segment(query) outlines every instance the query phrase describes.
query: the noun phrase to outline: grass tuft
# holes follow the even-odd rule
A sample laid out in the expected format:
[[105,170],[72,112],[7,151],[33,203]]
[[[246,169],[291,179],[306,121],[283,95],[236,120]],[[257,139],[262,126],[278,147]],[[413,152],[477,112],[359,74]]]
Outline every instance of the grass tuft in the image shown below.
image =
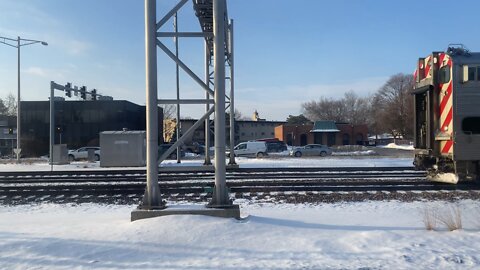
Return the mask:
[[424,225],[426,230],[435,230],[435,229],[437,225],[438,215],[437,210],[432,208],[426,207],[424,210],[423,215],[423,219]]
[[463,228],[462,224],[462,220],[461,211],[459,206],[451,206],[444,212],[440,215],[438,217],[438,221],[446,226],[449,231],[451,231],[458,230]]

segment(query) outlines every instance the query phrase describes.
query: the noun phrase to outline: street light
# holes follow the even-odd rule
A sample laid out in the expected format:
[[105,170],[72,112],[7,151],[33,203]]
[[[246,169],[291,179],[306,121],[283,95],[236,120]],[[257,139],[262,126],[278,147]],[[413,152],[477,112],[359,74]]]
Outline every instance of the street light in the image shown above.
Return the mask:
[[[13,39],[5,37],[0,37],[0,43],[16,48],[18,52],[17,77],[18,90],[17,95],[17,146],[16,150],[17,162],[20,158],[20,150],[21,152],[20,143],[20,102],[21,98],[20,97],[20,47],[34,44],[39,43],[47,47],[48,43],[44,41],[27,39],[23,39],[18,36],[17,39]],[[13,43],[13,44],[8,42],[15,42],[17,44]]]

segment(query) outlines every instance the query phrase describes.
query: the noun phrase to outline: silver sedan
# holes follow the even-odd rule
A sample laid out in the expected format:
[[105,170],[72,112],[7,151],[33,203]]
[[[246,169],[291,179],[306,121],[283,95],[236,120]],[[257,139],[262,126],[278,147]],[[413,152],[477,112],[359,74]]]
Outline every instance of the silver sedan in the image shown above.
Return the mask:
[[332,149],[325,145],[317,144],[309,144],[302,147],[295,147],[290,151],[290,155],[293,156],[297,157],[306,156],[322,156],[322,157],[333,154],[332,153]]

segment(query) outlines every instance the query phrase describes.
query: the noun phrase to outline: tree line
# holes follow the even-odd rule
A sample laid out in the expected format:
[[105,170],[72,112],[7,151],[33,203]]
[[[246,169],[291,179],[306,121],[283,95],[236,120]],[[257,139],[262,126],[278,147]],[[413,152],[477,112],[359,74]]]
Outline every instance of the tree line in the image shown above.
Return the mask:
[[367,124],[371,134],[377,134],[388,133],[397,138],[400,136],[409,139],[413,137],[413,97],[410,93],[414,86],[413,76],[401,73],[390,76],[385,84],[378,89],[376,93],[366,97],[360,97],[352,91],[346,92],[342,98],[337,99],[321,97],[317,100],[308,101],[302,104],[302,114],[298,116],[289,116],[286,121],[293,124],[300,124],[318,120],[332,120],[338,122],[344,122],[354,124]]

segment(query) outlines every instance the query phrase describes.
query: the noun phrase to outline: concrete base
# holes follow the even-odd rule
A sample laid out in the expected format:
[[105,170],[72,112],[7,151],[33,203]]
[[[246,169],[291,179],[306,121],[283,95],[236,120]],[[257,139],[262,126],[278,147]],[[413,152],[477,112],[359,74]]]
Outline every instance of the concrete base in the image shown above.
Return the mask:
[[239,167],[239,165],[237,164],[227,164],[226,167],[227,170],[236,169],[240,168]]
[[131,212],[131,221],[133,221],[141,219],[157,217],[171,215],[203,215],[216,217],[231,218],[240,219],[240,210],[238,205],[233,205],[227,208],[208,208],[202,205],[183,205],[179,206],[168,206],[167,208],[158,210],[150,210],[136,209]]

